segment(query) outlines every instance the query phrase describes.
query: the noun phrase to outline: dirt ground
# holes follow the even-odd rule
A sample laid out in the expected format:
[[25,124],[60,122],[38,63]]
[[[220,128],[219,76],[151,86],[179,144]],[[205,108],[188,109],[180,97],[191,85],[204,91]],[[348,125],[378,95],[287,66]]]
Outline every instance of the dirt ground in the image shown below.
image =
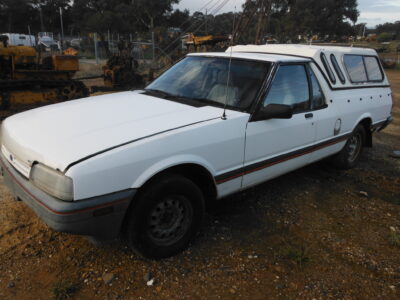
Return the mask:
[[207,215],[204,228],[192,246],[182,254],[160,261],[144,260],[133,253],[121,242],[95,247],[86,238],[51,231],[23,203],[15,201],[0,180],[0,299],[45,299],[69,297],[75,299],[400,299],[400,159],[391,158],[390,153],[396,149],[400,150],[400,71],[388,71],[397,101],[393,113],[395,120],[385,131],[374,135],[374,148],[366,150],[358,167],[348,171],[335,170],[325,163],[317,163],[223,200],[210,209]]

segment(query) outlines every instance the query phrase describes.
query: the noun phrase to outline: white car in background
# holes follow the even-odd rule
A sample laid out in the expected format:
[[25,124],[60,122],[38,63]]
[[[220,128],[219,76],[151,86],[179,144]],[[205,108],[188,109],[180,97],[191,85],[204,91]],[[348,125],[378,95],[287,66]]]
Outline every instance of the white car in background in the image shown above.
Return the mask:
[[36,45],[36,39],[34,35],[30,35],[13,33],[0,33],[0,35],[7,36],[8,38],[8,45],[13,46],[26,46],[35,47]]
[[199,229],[204,215],[205,201],[213,201],[332,155],[337,167],[350,168],[356,164],[364,146],[372,146],[372,133],[385,127],[390,121],[392,103],[391,90],[375,51],[370,49],[289,45],[264,45],[260,46],[236,46],[224,53],[191,54],[171,68],[143,90],[105,95],[38,108],[9,117],[2,123],[1,163],[6,182],[12,192],[34,210],[39,217],[55,230],[104,238],[117,237],[121,231],[133,249],[150,259],[172,256],[184,249]]

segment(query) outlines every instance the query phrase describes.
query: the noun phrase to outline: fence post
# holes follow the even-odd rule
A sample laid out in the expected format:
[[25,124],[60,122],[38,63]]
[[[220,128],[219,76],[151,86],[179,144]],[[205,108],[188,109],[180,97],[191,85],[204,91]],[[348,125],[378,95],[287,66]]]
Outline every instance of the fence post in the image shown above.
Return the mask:
[[152,31],[152,62],[154,66],[155,58],[155,42],[154,31]]
[[111,49],[110,51],[111,47],[111,43],[110,40],[111,42],[110,37],[110,31],[108,28],[107,34],[107,38],[108,48],[111,53]]
[[98,52],[97,37],[97,33],[94,33],[94,40],[95,52],[96,64],[99,64]]

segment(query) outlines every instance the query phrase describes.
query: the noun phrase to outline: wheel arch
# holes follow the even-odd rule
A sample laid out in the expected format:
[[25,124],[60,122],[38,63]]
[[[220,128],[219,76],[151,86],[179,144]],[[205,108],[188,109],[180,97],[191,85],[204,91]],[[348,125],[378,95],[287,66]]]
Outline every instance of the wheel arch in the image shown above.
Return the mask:
[[214,178],[209,171],[205,167],[198,164],[192,163],[185,163],[177,165],[168,168],[158,173],[148,180],[154,179],[167,173],[171,173],[181,175],[189,179],[195,183],[202,191],[205,198],[206,204],[213,201],[217,198],[217,190],[216,183]]
[[215,172],[207,162],[195,157],[182,157],[179,159],[175,158],[171,158],[165,161],[158,162],[152,166],[145,172],[134,182],[132,187],[139,190],[153,181],[167,173],[179,174],[193,181],[203,192],[206,202],[212,201],[216,199],[218,195],[217,187],[215,179],[213,175]]
[[364,115],[363,117],[359,119],[356,126],[360,124],[361,125],[363,126],[366,134],[365,138],[365,145],[363,146],[372,147],[372,130],[371,132],[372,119],[370,115]]
[[[133,186],[140,183],[140,185],[136,187],[138,191],[133,198],[122,223],[120,230],[124,235],[128,221],[129,211],[136,208],[135,207],[137,197],[140,197],[142,190],[156,180],[162,177],[166,174],[178,174],[186,177],[193,181],[200,189],[203,192],[206,208],[217,199],[218,191],[214,176],[211,170],[203,164],[198,161],[183,161],[173,164],[165,164],[165,162],[160,162],[145,172],[146,175],[136,181]],[[165,168],[159,168],[161,163]]]

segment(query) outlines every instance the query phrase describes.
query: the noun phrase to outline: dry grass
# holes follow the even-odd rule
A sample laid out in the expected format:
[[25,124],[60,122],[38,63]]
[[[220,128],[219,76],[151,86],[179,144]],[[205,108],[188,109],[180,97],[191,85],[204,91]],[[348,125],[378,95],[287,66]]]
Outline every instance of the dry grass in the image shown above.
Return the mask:
[[54,299],[58,300],[62,300],[69,299],[80,289],[78,284],[73,282],[69,280],[62,280],[57,282],[56,282],[51,289]]

